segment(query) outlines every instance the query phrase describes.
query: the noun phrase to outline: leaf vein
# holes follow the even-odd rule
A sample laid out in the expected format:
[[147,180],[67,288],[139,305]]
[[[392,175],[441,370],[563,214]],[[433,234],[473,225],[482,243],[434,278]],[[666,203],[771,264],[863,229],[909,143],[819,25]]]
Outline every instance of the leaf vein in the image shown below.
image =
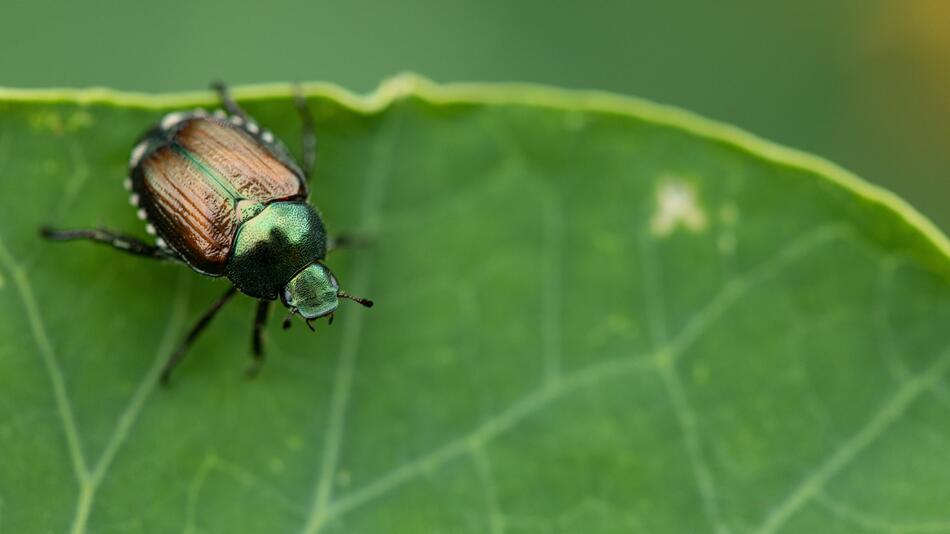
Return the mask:
[[185,514],[185,524],[182,530],[183,534],[194,534],[200,531],[197,522],[197,518],[201,493],[208,478],[216,471],[221,473],[248,488],[255,487],[269,500],[274,502],[282,508],[290,512],[296,517],[301,517],[305,516],[305,510],[294,501],[278,490],[262,480],[254,473],[240,465],[229,461],[210,451],[203,459],[187,487],[187,496]]
[[366,486],[336,500],[326,513],[328,521],[381,496],[422,474],[432,471],[468,453],[471,448],[481,446],[514,427],[517,423],[538,412],[555,401],[577,390],[606,379],[610,379],[649,369],[650,361],[647,357],[632,358],[615,358],[599,364],[592,365],[583,370],[568,374],[562,379],[539,388],[512,405],[506,410],[486,420],[469,433],[457,438],[438,448],[394,468]]
[[325,524],[342,515],[377,498],[425,473],[430,472],[466,454],[474,447],[480,447],[514,427],[518,423],[565,396],[585,387],[654,368],[656,357],[664,353],[673,361],[730,309],[744,295],[788,263],[831,239],[842,235],[840,225],[821,226],[785,246],[775,255],[725,287],[700,310],[667,346],[658,353],[611,359],[564,375],[561,379],[546,384],[521,398],[503,411],[485,420],[470,432],[454,439],[428,453],[397,466],[366,485],[332,502],[327,508],[322,523]]
[[504,516],[498,499],[497,486],[494,476],[491,460],[482,445],[470,447],[469,451],[475,468],[478,479],[483,489],[485,502],[488,510],[489,534],[504,534],[505,528]]
[[[674,359],[663,350],[670,345],[666,337],[667,330],[661,272],[659,268],[659,258],[651,239],[643,235],[641,242],[646,300],[650,315],[652,344],[656,355],[654,360],[681,432],[684,448],[702,504],[705,517],[716,532],[725,533],[730,531],[723,522],[718,504],[717,487],[711,471],[703,455],[695,412],[691,407],[675,367]],[[733,301],[727,301],[726,307],[712,308],[725,310],[731,307]],[[711,302],[714,307],[719,301],[714,298]],[[729,296],[730,285],[723,291]],[[705,323],[700,331],[704,331],[709,323]]]
[[58,415],[65,435],[67,447],[77,482],[81,487],[89,475],[88,466],[82,448],[77,421],[73,412],[62,370],[57,359],[38,308],[34,294],[26,273],[16,262],[5,245],[4,240],[0,236],[0,261],[9,273],[13,280],[27,315],[33,339],[39,349],[45,369],[51,382]]
[[[303,534],[316,534],[326,522],[326,513],[331,501],[333,480],[336,473],[343,436],[346,413],[353,381],[364,314],[355,314],[347,319],[345,330],[342,336],[341,347],[331,397],[324,451],[312,506],[302,530]],[[390,174],[389,167],[397,132],[398,124],[397,118],[390,119],[389,127],[381,127],[380,136],[374,147],[363,200],[361,230],[375,236],[380,227],[382,194]],[[354,286],[360,291],[365,291],[371,278],[373,254],[372,250],[363,252],[363,260],[357,265],[353,276]]]
[[823,489],[827,482],[853,462],[860,454],[877,440],[887,429],[901,418],[910,404],[920,396],[923,392],[936,385],[950,365],[950,349],[928,368],[903,384],[891,398],[876,411],[859,431],[834,450],[780,502],[772,508],[762,524],[754,533],[759,534],[771,534],[783,527],[791,517],[810,501]]
[[950,532],[950,520],[938,520],[929,522],[907,523],[899,523],[871,515],[863,511],[855,509],[833,498],[824,491],[819,491],[815,497],[815,501],[836,517],[867,530],[892,534],[938,534]]
[[85,532],[97,491],[109,468],[128,435],[148,397],[154,389],[165,358],[172,350],[176,334],[181,328],[187,306],[187,273],[183,272],[175,292],[175,298],[154,361],[139,384],[119,418],[94,468],[82,486],[73,519],[71,532],[75,534]]

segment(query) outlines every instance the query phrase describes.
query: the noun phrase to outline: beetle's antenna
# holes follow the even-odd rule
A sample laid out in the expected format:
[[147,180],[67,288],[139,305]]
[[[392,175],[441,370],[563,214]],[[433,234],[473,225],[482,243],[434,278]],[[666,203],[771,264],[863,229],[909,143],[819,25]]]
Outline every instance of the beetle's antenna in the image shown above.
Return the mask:
[[375,303],[371,300],[367,299],[350,295],[339,289],[337,296],[343,298],[351,300],[356,302],[370,309]]
[[282,323],[282,327],[285,331],[286,330],[290,328],[292,324],[292,318],[295,312],[295,310],[291,309],[289,313]]

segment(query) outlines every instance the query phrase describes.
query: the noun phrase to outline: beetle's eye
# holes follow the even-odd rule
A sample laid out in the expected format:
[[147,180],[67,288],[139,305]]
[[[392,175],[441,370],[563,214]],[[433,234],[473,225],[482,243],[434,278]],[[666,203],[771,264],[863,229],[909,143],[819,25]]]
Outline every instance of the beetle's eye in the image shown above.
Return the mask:
[[329,279],[332,285],[332,286],[335,290],[339,290],[340,287],[338,281],[334,275],[331,271],[327,270],[328,276],[329,274]]

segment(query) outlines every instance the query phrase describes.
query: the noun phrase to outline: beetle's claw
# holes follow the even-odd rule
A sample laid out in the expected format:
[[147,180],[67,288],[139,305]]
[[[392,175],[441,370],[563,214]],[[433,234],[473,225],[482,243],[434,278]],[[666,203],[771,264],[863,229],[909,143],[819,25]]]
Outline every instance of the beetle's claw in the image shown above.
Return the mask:
[[290,310],[288,314],[284,320],[282,324],[282,328],[285,330],[289,329],[292,323],[292,319],[295,313],[295,309],[290,309]]

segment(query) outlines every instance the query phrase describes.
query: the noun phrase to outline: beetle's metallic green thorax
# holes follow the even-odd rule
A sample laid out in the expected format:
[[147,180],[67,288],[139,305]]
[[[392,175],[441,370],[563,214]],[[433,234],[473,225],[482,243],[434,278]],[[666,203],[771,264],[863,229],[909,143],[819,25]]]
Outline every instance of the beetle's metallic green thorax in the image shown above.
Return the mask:
[[320,217],[307,202],[275,202],[265,207],[260,213],[241,224],[237,231],[231,255],[227,265],[226,275],[243,293],[259,298],[274,299],[293,277],[316,260],[324,259],[326,254],[326,230]]

